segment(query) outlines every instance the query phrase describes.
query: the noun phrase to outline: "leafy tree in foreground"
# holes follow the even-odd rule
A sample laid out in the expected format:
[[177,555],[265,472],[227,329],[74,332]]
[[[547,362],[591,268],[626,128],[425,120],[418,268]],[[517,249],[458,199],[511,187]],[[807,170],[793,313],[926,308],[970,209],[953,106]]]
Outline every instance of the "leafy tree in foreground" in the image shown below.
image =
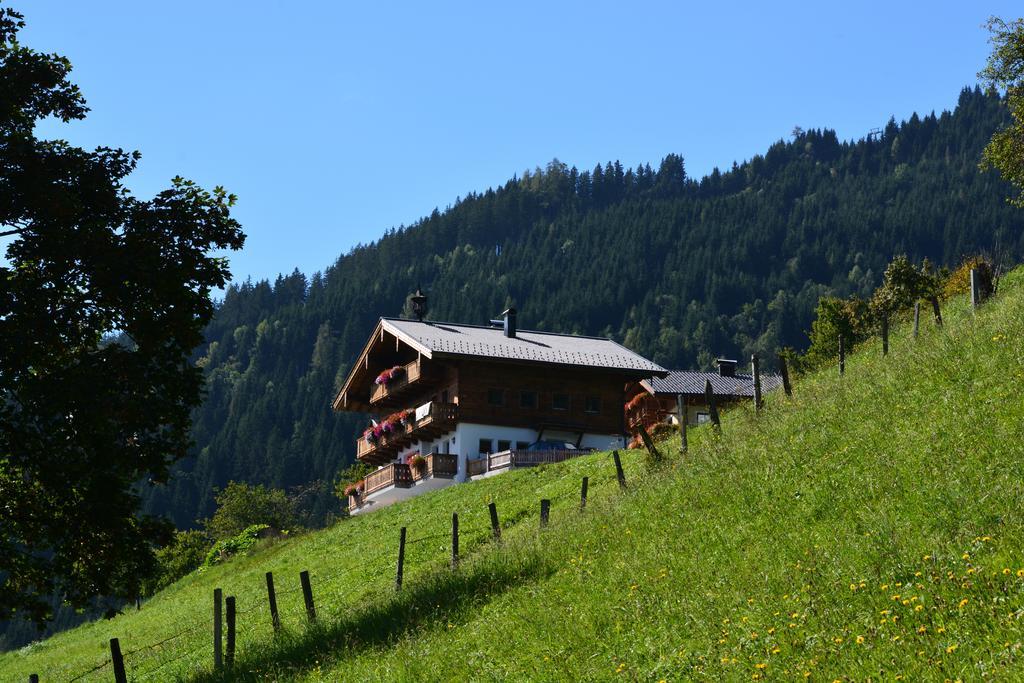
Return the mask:
[[[181,178],[149,202],[135,199],[122,184],[140,156],[110,149],[84,150],[63,142],[36,139],[35,123],[49,116],[66,122],[84,117],[87,109],[78,88],[67,80],[72,65],[61,56],[40,54],[16,42],[23,18],[11,9],[0,8],[0,237],[7,238],[6,263],[0,264],[0,563],[0,620],[19,616],[43,623],[52,611],[46,599],[56,591],[74,606],[84,606],[93,595],[133,598],[156,567],[153,546],[170,538],[169,524],[139,512],[138,481],[165,482],[171,464],[186,454],[189,444],[190,412],[200,402],[203,376],[188,360],[212,315],[211,288],[223,287],[229,276],[226,260],[209,256],[212,249],[240,249],[245,238],[229,211],[234,199],[219,188],[210,193]],[[124,343],[102,343],[116,333]]]
[[[1008,22],[993,16],[988,22],[993,49],[986,66],[978,75],[995,88],[1005,88],[1007,104],[1012,118],[1009,124],[994,134],[984,152],[982,167],[994,167],[1020,191],[1024,186],[1024,19],[1018,19]],[[1024,196],[1018,196],[1010,200],[1015,206],[1024,207]]]

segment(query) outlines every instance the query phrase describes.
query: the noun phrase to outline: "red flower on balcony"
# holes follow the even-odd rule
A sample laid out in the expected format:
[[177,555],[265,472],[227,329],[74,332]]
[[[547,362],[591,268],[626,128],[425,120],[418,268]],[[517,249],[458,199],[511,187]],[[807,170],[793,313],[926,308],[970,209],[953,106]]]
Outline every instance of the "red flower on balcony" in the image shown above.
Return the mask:
[[383,371],[378,375],[374,381],[375,385],[385,385],[398,378],[404,373],[405,369],[403,366],[398,365]]

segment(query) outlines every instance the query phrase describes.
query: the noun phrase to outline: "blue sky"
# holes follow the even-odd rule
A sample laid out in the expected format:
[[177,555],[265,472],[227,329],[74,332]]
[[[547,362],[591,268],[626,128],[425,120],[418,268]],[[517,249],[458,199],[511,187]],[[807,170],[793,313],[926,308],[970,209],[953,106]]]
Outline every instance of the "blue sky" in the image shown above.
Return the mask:
[[953,107],[961,86],[974,83],[989,49],[982,24],[988,15],[1020,16],[1013,3],[936,0],[929,2],[677,2],[357,3],[318,1],[178,0],[174,2],[34,0],[15,4],[29,21],[22,41],[36,49],[67,55],[92,110],[85,122],[45,126],[43,133],[89,147],[102,145],[141,150],[143,158],[130,186],[149,197],[178,173],[208,186],[219,184],[240,196],[236,213],[249,235],[245,251],[231,256],[235,278],[270,278],[297,267],[308,273],[325,268],[354,245],[372,241],[390,227],[408,223],[470,191],[487,189],[555,157],[583,169],[616,158],[628,166],[657,162],[668,152],[682,153],[692,176],[760,152],[797,126],[836,128],[841,138],[860,137],[889,118]]

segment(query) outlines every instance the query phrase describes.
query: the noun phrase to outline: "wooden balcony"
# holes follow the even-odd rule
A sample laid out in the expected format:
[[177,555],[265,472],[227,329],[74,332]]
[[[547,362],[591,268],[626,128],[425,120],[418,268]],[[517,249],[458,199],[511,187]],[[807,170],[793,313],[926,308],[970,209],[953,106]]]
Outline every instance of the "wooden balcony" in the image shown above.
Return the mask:
[[409,464],[391,463],[367,475],[364,480],[365,486],[363,498],[379,490],[392,486],[406,488],[412,485],[413,479]]
[[360,495],[348,495],[348,510],[353,511],[360,510],[373,494],[393,486],[399,488],[410,488],[417,482],[433,478],[453,479],[457,473],[458,460],[456,455],[440,454],[427,454],[424,465],[417,467],[407,464],[391,463],[371,473],[364,478],[364,490]]
[[488,471],[516,467],[527,467],[560,462],[591,453],[592,449],[568,449],[566,450],[545,450],[539,451],[517,450],[510,450],[492,454],[486,458]]
[[418,359],[403,366],[404,370],[399,377],[385,384],[374,384],[371,390],[370,403],[376,409],[385,409],[391,407],[398,408],[401,400],[407,397],[413,390],[418,388],[427,375],[422,359]]
[[453,429],[458,417],[458,406],[454,404],[434,402],[417,407],[415,421],[404,429],[381,437],[377,444],[371,444],[362,436],[357,441],[357,459],[372,464],[383,464],[394,458],[399,451],[417,442],[431,440]]

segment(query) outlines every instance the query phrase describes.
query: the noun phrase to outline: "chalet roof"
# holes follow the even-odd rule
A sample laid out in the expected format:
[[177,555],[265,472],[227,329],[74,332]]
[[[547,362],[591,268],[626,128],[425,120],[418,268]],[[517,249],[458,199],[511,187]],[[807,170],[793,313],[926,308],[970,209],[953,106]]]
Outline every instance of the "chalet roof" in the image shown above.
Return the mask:
[[[714,393],[718,396],[753,397],[753,377],[749,375],[722,376],[716,372],[669,371],[668,376],[642,380],[641,384],[652,394],[704,394],[706,382],[710,379]],[[766,393],[782,386],[782,379],[780,375],[762,373],[761,378],[762,390]]]
[[428,357],[445,356],[458,356],[582,366],[663,375],[669,373],[665,369],[608,338],[522,330],[518,330],[515,337],[506,337],[501,328],[430,321],[421,321],[396,318],[382,318],[381,323],[384,328]]

